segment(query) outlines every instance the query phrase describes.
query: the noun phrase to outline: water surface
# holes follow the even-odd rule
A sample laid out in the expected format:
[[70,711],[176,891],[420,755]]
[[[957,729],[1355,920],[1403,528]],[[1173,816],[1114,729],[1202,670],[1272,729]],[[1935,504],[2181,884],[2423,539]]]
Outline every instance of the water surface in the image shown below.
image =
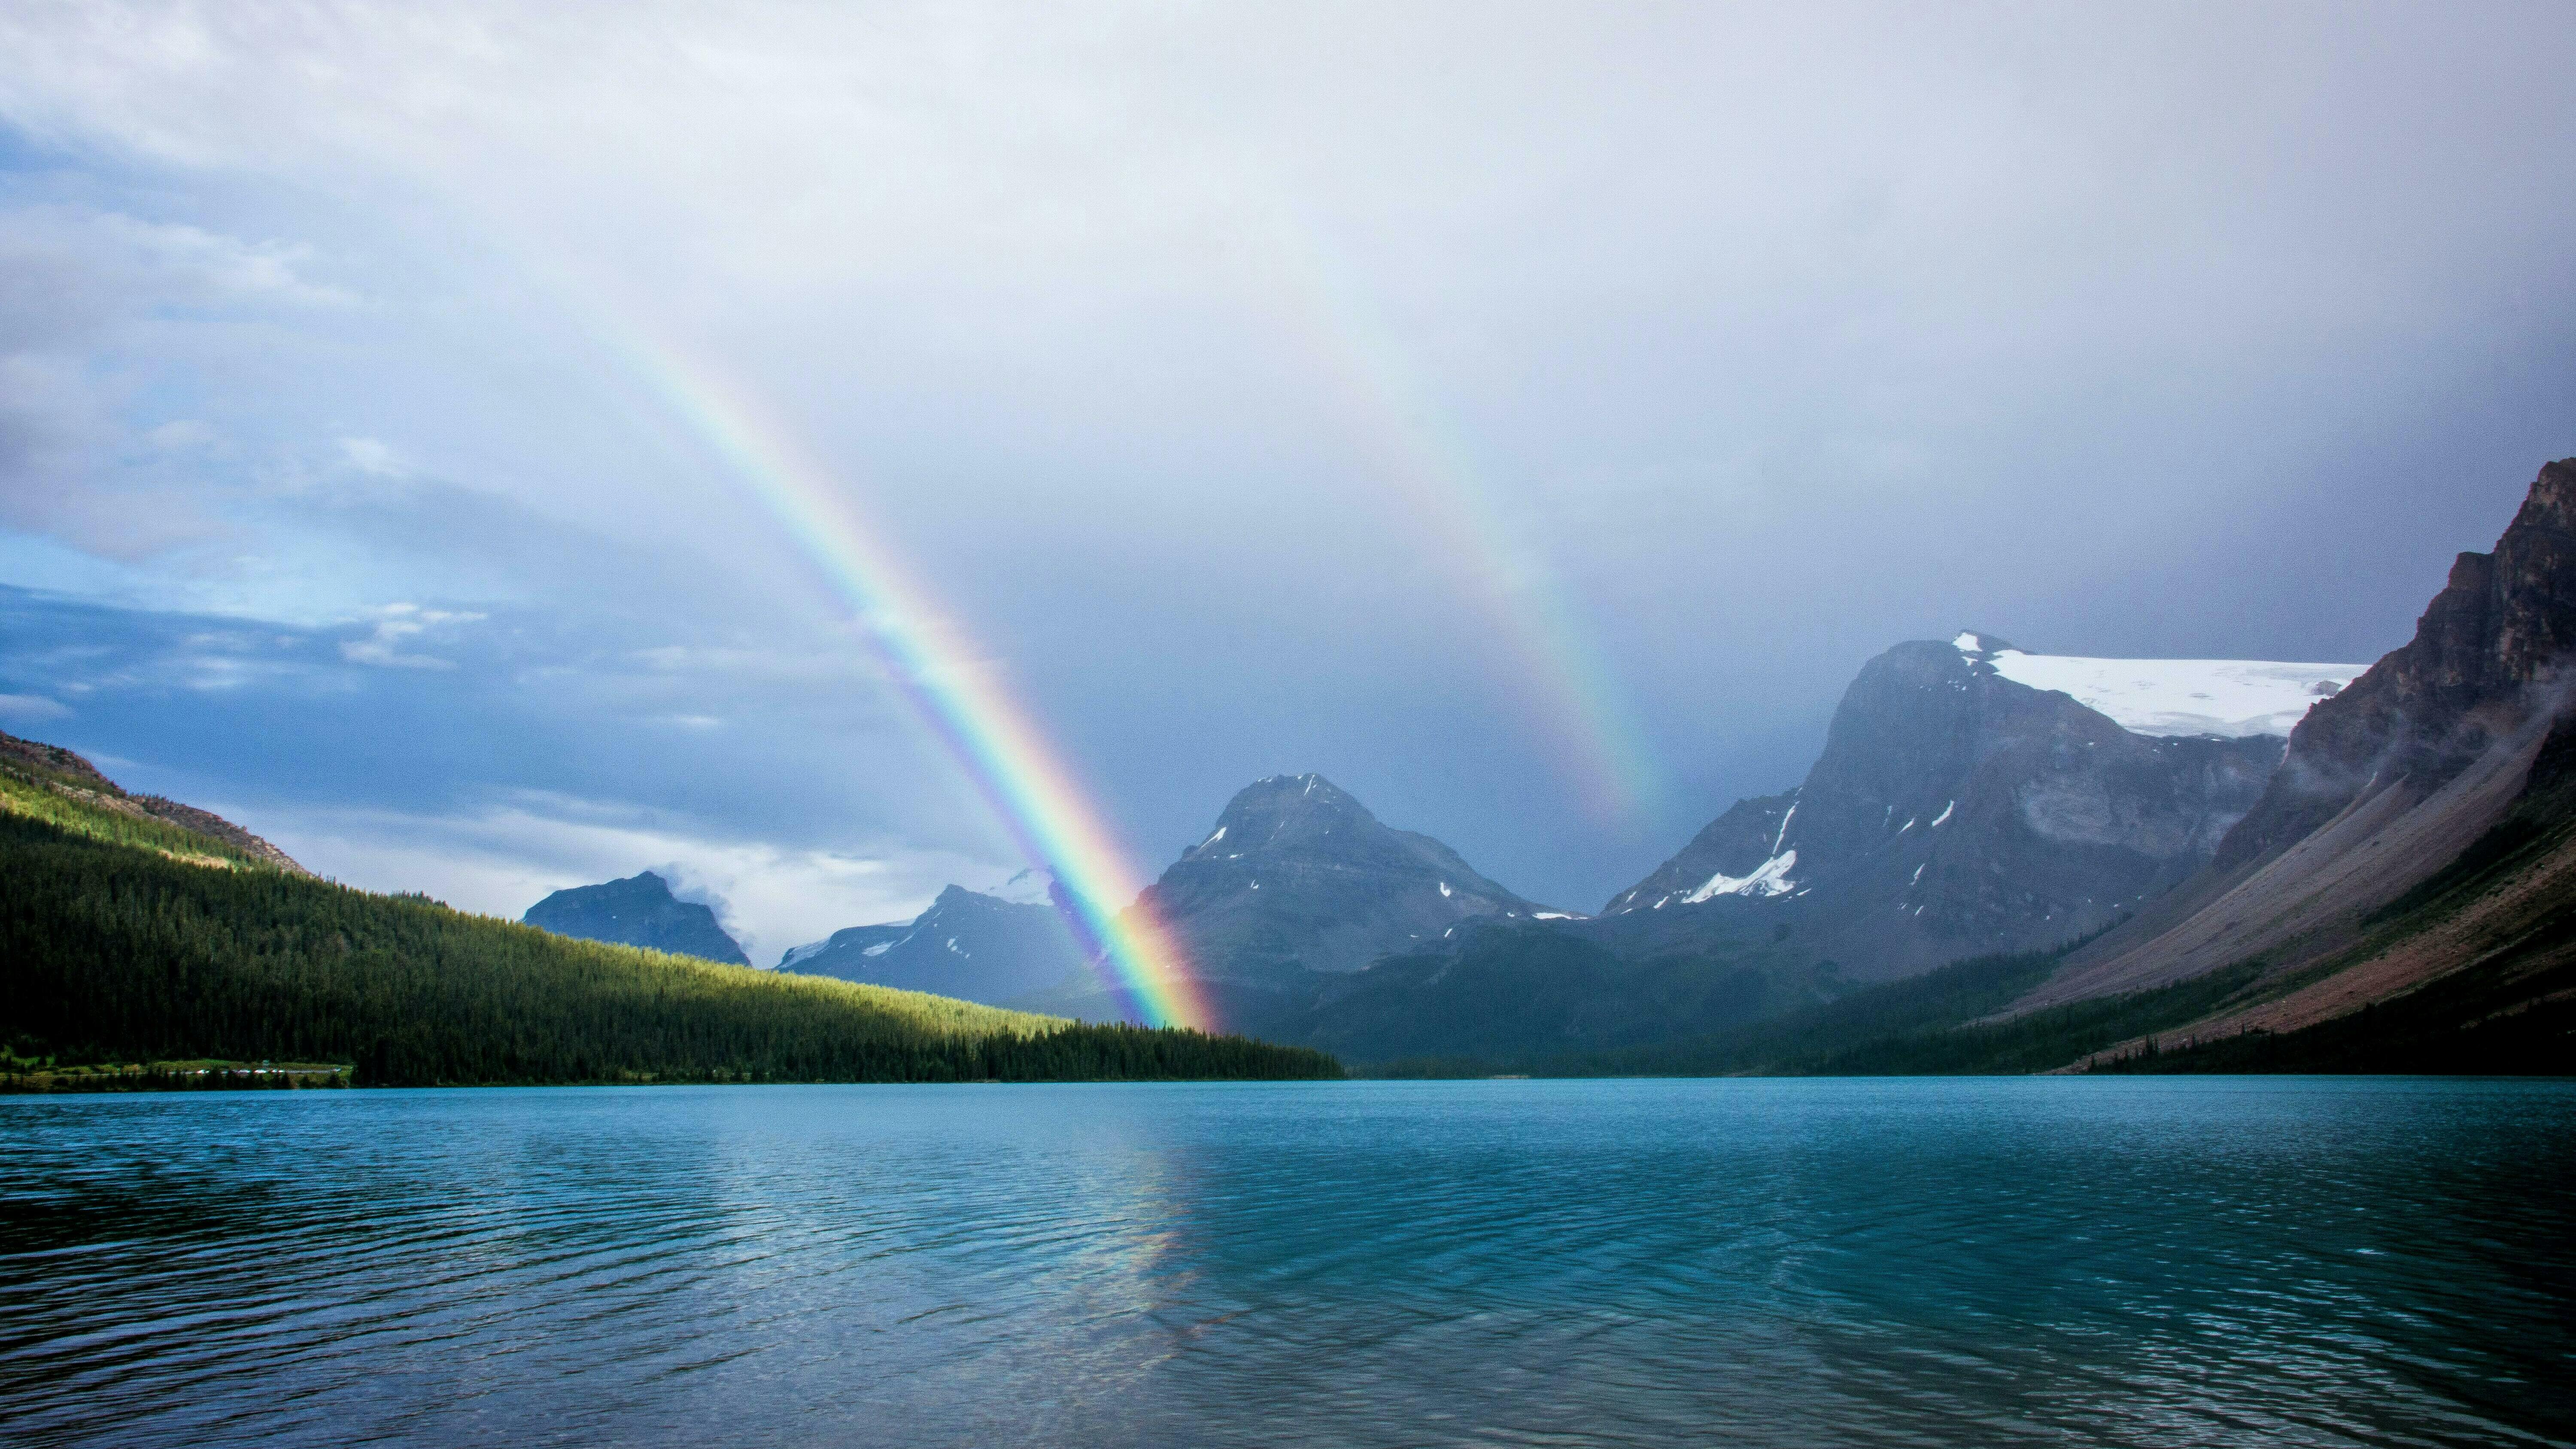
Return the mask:
[[953,1445],[1874,1444],[2564,1444],[2576,1441],[2576,1083],[2207,1078],[652,1089],[262,1093],[0,1100],[0,1437],[14,1444],[256,1443]]

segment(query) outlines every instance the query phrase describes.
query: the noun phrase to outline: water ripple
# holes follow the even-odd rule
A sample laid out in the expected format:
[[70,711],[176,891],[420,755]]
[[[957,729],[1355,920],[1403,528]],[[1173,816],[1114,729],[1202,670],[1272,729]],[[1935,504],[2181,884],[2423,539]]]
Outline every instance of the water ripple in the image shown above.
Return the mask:
[[2428,1445],[2576,1443],[2576,1088],[2551,1083],[2156,1079],[2112,1081],[1377,1083],[1186,1087],[842,1088],[196,1095],[0,1101],[0,1438],[30,1446],[189,1443],[1120,1445]]

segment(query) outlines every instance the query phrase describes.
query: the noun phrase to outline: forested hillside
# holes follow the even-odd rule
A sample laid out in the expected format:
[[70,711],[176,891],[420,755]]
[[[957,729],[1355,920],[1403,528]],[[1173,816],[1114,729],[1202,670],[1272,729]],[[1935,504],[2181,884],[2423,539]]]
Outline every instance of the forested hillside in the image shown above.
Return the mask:
[[1324,1077],[1340,1069],[1323,1054],[1183,1031],[1085,1025],[916,993],[770,973],[561,937],[416,898],[377,896],[277,868],[221,842],[69,797],[26,771],[0,775],[0,1042],[21,1070],[27,1062],[278,1061],[353,1063],[359,1084],[394,1085],[672,1081],[905,1081]]

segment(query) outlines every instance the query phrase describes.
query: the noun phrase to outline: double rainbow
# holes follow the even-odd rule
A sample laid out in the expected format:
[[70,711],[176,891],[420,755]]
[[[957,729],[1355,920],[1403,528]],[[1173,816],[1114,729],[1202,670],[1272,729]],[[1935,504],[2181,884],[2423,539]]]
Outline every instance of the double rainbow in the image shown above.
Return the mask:
[[[983,656],[911,573],[844,487],[746,394],[675,349],[618,328],[634,371],[693,435],[775,515],[861,622],[899,687],[946,746],[1026,859],[1052,873],[1070,900],[1069,921],[1113,989],[1150,1023],[1215,1030],[1219,1020],[1174,940],[1140,895],[1141,882],[1089,800],[1024,709],[979,661]],[[1542,552],[1520,540],[1494,504],[1472,452],[1445,424],[1364,290],[1313,229],[1283,215],[1276,261],[1294,319],[1321,371],[1336,382],[1382,478],[1404,494],[1432,537],[1431,552],[1452,562],[1523,660],[1524,700],[1546,717],[1590,805],[1605,816],[1651,811],[1661,803],[1661,775],[1616,679]]]
[[629,360],[672,412],[780,521],[862,623],[893,678],[963,769],[1027,860],[1051,872],[1070,900],[1069,922],[1117,992],[1149,1023],[1215,1031],[1219,1021],[1174,942],[1139,895],[1140,880],[1083,791],[1022,706],[980,661],[983,656],[915,578],[833,475],[795,443],[794,434],[708,368],[676,351],[629,335]]
[[1318,229],[1282,209],[1270,229],[1276,280],[1290,304],[1288,320],[1322,375],[1331,381],[1376,477],[1403,497],[1424,530],[1428,554],[1448,565],[1520,658],[1520,697],[1559,742],[1556,754],[1596,816],[1655,815],[1664,800],[1663,778],[1623,688],[1548,558],[1507,522],[1473,450],[1444,416],[1352,268],[1340,260]]

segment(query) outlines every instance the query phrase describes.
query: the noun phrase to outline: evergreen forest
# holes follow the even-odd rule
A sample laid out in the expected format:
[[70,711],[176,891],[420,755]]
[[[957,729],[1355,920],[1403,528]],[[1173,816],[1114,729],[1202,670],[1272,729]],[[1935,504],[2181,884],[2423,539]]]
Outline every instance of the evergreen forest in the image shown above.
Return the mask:
[[[378,895],[260,865],[204,837],[66,796],[48,782],[20,772],[0,781],[0,1088],[95,1083],[160,1086],[242,1079],[239,1071],[185,1074],[174,1063],[342,1064],[346,1074],[319,1074],[365,1086],[682,1082],[915,1082],[1339,1077],[1341,1068],[1325,1053],[1185,1030],[1087,1024],[817,977],[789,976],[568,938],[412,897]],[[81,1064],[125,1067],[121,1072],[63,1070]]]

